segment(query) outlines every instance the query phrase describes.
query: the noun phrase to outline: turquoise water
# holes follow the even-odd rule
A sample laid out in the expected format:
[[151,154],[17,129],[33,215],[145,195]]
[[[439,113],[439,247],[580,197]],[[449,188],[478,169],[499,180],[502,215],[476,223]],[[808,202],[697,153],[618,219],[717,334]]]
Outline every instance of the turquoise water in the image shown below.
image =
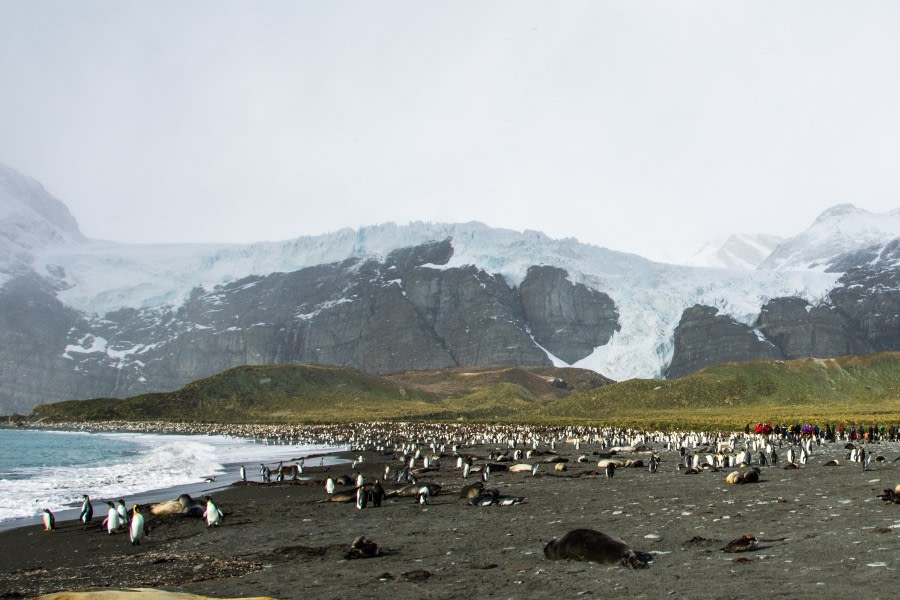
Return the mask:
[[106,500],[129,497],[138,502],[147,502],[147,493],[165,491],[176,498],[179,489],[200,484],[208,478],[215,478],[215,486],[226,485],[238,479],[238,465],[247,464],[248,479],[254,477],[261,463],[271,464],[311,454],[337,451],[329,446],[259,444],[250,439],[224,436],[115,433],[62,432],[0,429],[0,527],[6,522],[35,517],[45,507],[54,512],[80,506],[82,495],[89,494],[96,508]]
[[19,479],[27,477],[37,468],[82,466],[98,464],[112,456],[128,457],[138,455],[138,449],[132,442],[105,436],[80,433],[50,433],[32,430],[10,430],[0,429],[0,479]]

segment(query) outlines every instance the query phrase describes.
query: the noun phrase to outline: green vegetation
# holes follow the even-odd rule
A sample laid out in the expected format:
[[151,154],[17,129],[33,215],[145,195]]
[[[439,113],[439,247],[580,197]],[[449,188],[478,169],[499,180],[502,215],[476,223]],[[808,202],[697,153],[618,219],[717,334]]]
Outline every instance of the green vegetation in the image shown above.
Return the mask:
[[590,372],[571,369],[512,367],[483,367],[376,376],[351,369],[317,365],[244,366],[190,384],[175,392],[143,395],[123,400],[105,399],[63,402],[37,406],[31,418],[55,421],[94,420],[156,420],[237,423],[331,423],[388,420],[507,422],[542,424],[610,424],[640,427],[724,429],[757,422],[900,423],[900,352],[822,360],[766,361],[722,364],[676,380],[631,380],[612,384]]

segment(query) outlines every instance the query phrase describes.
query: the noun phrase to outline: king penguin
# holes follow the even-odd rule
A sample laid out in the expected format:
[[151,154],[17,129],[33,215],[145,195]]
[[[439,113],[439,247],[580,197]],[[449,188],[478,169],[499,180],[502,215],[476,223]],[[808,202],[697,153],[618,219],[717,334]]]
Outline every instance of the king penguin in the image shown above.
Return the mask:
[[48,509],[44,508],[42,517],[45,531],[52,531],[55,527],[55,518],[52,512]]
[[364,485],[357,488],[356,499],[356,508],[359,510],[365,509],[367,505],[368,493]]
[[129,522],[128,516],[128,512],[123,500],[121,499],[116,501],[116,509],[119,515],[120,520],[122,521],[123,525]]
[[211,496],[206,496],[206,508],[203,514],[209,528],[211,527],[220,525],[224,517],[224,515],[220,509],[213,503]]
[[124,523],[121,519],[119,514],[115,506],[112,502],[108,501],[105,503],[109,506],[107,517],[103,523],[110,535],[119,529]]
[[132,545],[136,545],[140,543],[140,539],[147,536],[147,527],[143,516],[140,512],[139,507],[135,504],[133,507],[133,514],[130,527],[130,540]]
[[89,497],[86,493],[83,496],[83,501],[80,515],[80,519],[83,524],[86,525],[92,520],[93,516],[93,508]]
[[241,481],[246,481],[246,470],[244,465],[241,465],[240,470],[240,475]]

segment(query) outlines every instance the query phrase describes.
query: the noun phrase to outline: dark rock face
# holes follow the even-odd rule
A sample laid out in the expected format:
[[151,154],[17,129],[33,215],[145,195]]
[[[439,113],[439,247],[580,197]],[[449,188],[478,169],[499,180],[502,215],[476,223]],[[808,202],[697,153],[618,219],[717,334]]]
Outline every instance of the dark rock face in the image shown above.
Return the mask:
[[567,278],[568,274],[561,268],[542,266],[531,266],[520,287],[524,314],[535,340],[558,357],[571,364],[590,354],[595,347],[605,345],[615,331],[619,329],[618,320],[619,315],[614,303],[609,296],[580,284],[573,284]]
[[[843,275],[825,304],[814,306],[799,298],[775,298],[764,305],[753,328],[740,324],[727,317],[717,315],[715,308],[696,306],[685,311],[675,333],[673,358],[666,372],[666,377],[680,377],[712,365],[725,362],[761,359],[792,359],[808,357],[828,358],[900,349],[900,269],[887,267],[883,270],[869,267],[852,269]],[[890,265],[899,250],[892,243],[883,251],[880,259]],[[860,257],[845,257],[848,264]]]
[[779,349],[770,342],[763,340],[749,327],[736,321],[728,316],[718,314],[718,309],[708,306],[696,305],[684,311],[675,332],[673,358],[665,374],[667,378],[682,377],[710,365],[734,361],[746,361],[761,358],[779,359],[783,357]]
[[63,398],[95,391],[104,392],[103,375],[89,374],[76,368],[76,362],[65,358],[64,353],[70,332],[82,320],[76,312],[63,306],[55,297],[55,290],[39,277],[32,275],[21,275],[8,282],[0,291],[0,396],[3,412],[27,414],[35,403],[45,398]]
[[392,252],[383,262],[356,259],[284,273],[249,277],[209,291],[197,288],[181,308],[124,309],[91,320],[59,303],[49,285],[36,276],[3,288],[0,298],[3,361],[0,365],[0,412],[28,412],[35,403],[103,396],[123,397],[146,392],[176,389],[186,383],[241,364],[320,363],[351,367],[377,373],[491,364],[549,366],[551,361],[534,340],[571,363],[584,357],[606,342],[619,325],[617,309],[606,294],[569,282],[565,270],[535,266],[518,290],[503,278],[474,267],[442,268],[453,255],[450,239]]

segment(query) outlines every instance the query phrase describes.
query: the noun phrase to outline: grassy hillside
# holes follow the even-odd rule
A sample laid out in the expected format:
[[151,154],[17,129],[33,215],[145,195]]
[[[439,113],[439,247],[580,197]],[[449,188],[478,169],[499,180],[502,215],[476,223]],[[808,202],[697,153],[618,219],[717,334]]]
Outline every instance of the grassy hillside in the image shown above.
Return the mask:
[[762,420],[788,422],[900,423],[900,352],[824,360],[768,361],[723,364],[676,380],[631,380],[614,384],[592,372],[576,369],[489,367],[401,373],[382,377],[340,367],[297,365],[239,367],[190,384],[175,392],[143,395],[124,400],[104,399],[64,402],[36,407],[33,417],[54,420],[168,420],[179,421],[309,423],[387,420],[422,420],[537,423],[548,424],[611,424],[646,427],[735,428]]
[[900,353],[883,353],[874,355],[845,357],[834,359],[803,359],[791,361],[759,361],[743,363],[729,363],[708,368],[690,376],[672,380],[630,380],[586,393],[580,393],[539,409],[535,417],[544,422],[586,422],[600,420],[645,426],[737,427],[763,420],[774,422],[873,422],[900,422]]

